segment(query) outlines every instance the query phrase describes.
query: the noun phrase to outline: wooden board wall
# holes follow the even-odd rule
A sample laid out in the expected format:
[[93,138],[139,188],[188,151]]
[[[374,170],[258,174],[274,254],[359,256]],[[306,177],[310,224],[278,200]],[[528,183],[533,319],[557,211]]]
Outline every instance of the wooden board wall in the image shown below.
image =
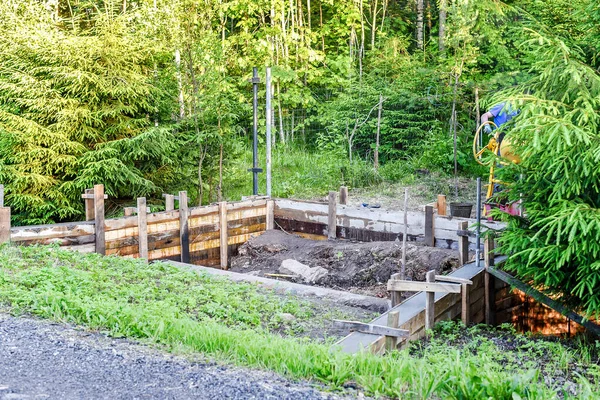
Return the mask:
[[[402,211],[388,211],[380,209],[361,208],[337,204],[336,209],[336,230],[338,238],[349,239],[361,241],[389,241],[401,237],[404,227],[404,216]],[[284,199],[276,199],[274,214],[277,223],[284,230],[319,236],[326,236],[328,224],[328,204]],[[459,236],[457,232],[459,223],[466,221],[470,227],[475,224],[475,220],[455,217],[436,215],[434,221],[434,235],[436,239],[436,246],[447,248],[457,248]],[[407,239],[414,241],[423,241],[425,232],[425,213],[410,211],[407,215]],[[486,222],[485,225],[493,229],[499,229],[503,225],[495,222]],[[475,237],[469,237],[469,241],[474,249]]]

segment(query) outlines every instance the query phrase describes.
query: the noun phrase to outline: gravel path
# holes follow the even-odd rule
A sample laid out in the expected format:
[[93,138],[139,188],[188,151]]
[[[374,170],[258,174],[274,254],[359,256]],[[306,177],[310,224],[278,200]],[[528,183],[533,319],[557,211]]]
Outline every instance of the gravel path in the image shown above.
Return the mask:
[[338,399],[335,395],[320,392],[306,383],[290,382],[275,374],[232,367],[225,367],[209,362],[194,362],[122,339],[114,339],[65,326],[27,318],[17,318],[0,313],[0,400],[35,399],[264,399]]

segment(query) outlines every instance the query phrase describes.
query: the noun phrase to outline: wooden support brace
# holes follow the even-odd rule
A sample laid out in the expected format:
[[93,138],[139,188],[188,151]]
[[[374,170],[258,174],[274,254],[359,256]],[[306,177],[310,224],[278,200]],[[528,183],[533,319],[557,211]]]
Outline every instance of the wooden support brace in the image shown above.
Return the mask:
[[435,275],[435,279],[436,281],[447,282],[472,285],[474,283],[470,280],[446,275]]
[[341,186],[339,190],[339,204],[343,205],[347,205],[348,195],[348,187],[344,186]]
[[[91,189],[86,189],[86,192],[80,196],[82,197],[80,198],[87,200],[95,200],[95,196],[93,190]],[[104,200],[108,199],[108,195],[104,194],[103,197]],[[88,190],[92,191],[88,193]]]
[[493,235],[487,235],[484,241],[484,264],[486,269],[490,267],[490,266],[494,266],[494,248],[495,248]]
[[389,280],[386,288],[390,291],[410,291],[419,292],[421,291],[431,293],[439,292],[444,293],[460,293],[460,284],[448,283],[435,283],[435,272],[431,278],[432,279],[425,282],[415,281]]
[[[469,242],[467,236],[459,236],[459,241],[458,245],[459,253],[459,265],[461,266],[465,265],[468,261],[469,257]],[[459,230],[464,230],[468,229],[468,222],[464,221],[459,223]]]
[[[426,299],[425,310],[425,330],[428,331],[432,329],[434,325],[435,311],[434,307],[435,299],[435,292],[425,292]],[[435,278],[435,270],[427,271],[426,278],[426,282],[430,283],[434,282]]]
[[94,194],[94,189],[85,189],[85,195],[86,195],[84,203],[85,203],[85,209],[86,221],[91,221],[95,220]]
[[227,212],[227,202],[219,202],[219,214],[220,236],[220,265],[222,269],[228,269],[228,235]]
[[447,215],[447,211],[446,196],[444,195],[438,195],[437,200],[437,212],[439,216],[445,216]]
[[[394,307],[401,303],[402,298],[401,297],[401,293],[398,291],[393,290],[395,291],[391,291],[391,303],[392,307]],[[396,273],[391,276],[391,280],[400,280],[401,278],[401,273]]]
[[[387,326],[390,328],[397,329],[399,326],[399,311],[388,311]],[[390,336],[386,336],[386,350],[389,351],[396,350],[398,345],[398,337]]]
[[148,256],[148,242],[147,219],[147,215],[146,198],[142,197],[137,199],[138,221],[138,237],[139,257],[145,259],[147,262]]
[[175,196],[170,194],[163,194],[163,196],[165,199],[165,211],[172,211],[174,210],[174,206]]
[[435,245],[434,229],[433,206],[426,206],[425,209],[425,245],[432,247],[436,246]]
[[179,206],[180,230],[181,262],[185,263],[189,263],[190,259],[189,242],[189,226],[188,221],[189,213],[187,197],[187,191],[179,191]]
[[470,308],[470,291],[469,287],[467,283],[461,283],[461,319],[464,325],[468,326],[469,322]]
[[267,200],[266,205],[266,230],[273,230],[274,228],[274,200]]
[[334,320],[334,325],[338,327],[347,329],[359,332],[391,337],[398,338],[405,338],[409,336],[409,331],[385,326],[364,323],[356,321]]
[[95,252],[104,256],[106,251],[105,238],[105,207],[104,202],[105,198],[104,191],[104,185],[99,184],[94,186],[94,210],[95,232]]
[[0,244],[10,242],[11,238],[11,211],[10,207],[5,207],[1,206],[0,209]]
[[337,193],[334,191],[330,191],[328,199],[328,239],[336,239],[336,230],[337,226],[336,219],[336,197]]

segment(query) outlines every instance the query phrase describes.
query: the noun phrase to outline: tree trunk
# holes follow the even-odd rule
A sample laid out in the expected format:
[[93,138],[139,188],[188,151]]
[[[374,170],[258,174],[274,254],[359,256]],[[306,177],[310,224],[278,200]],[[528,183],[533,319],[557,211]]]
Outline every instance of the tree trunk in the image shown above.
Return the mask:
[[181,67],[181,59],[180,52],[177,48],[175,51],[175,60],[177,72],[177,77],[179,94],[180,118],[182,120],[185,116],[185,108],[183,90],[182,80]]
[[376,143],[374,157],[374,166],[375,170],[377,170],[379,166],[379,153],[380,133],[381,123],[382,111],[383,97],[380,93],[379,103],[378,114],[377,124]]
[[446,26],[447,6],[447,0],[440,0],[439,7],[439,37],[438,48],[441,55],[444,56],[445,54],[445,30]]
[[277,87],[278,110],[279,116],[279,123],[280,127],[279,131],[280,139],[280,143],[285,143],[285,135],[283,125],[283,117],[282,112],[281,97],[280,86],[280,82],[278,82]]
[[417,0],[417,25],[416,29],[417,33],[417,46],[419,50],[424,50],[423,33],[424,10],[424,0]]
[[371,34],[371,48],[374,49],[375,47],[375,42],[377,27],[377,21],[376,23],[378,8],[378,0],[375,0],[373,9],[373,13]]

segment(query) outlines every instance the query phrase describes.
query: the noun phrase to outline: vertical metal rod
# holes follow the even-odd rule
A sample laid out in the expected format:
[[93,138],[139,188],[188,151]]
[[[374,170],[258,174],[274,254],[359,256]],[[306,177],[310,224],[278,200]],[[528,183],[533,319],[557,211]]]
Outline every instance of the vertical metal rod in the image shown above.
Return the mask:
[[258,71],[257,67],[253,67],[253,76],[252,80],[253,86],[253,195],[258,195],[258,153],[258,142],[257,138],[258,132],[258,86],[259,80],[258,75]]
[[271,130],[272,116],[271,93],[271,68],[267,66],[266,71],[266,196],[271,197],[271,189],[272,184],[271,177],[271,143]]
[[480,235],[481,231],[480,227],[481,217],[481,179],[479,176],[477,179],[477,201],[476,208],[477,206],[476,215],[477,224],[476,231],[476,257],[475,255],[477,269],[480,267],[480,253],[481,239]]

